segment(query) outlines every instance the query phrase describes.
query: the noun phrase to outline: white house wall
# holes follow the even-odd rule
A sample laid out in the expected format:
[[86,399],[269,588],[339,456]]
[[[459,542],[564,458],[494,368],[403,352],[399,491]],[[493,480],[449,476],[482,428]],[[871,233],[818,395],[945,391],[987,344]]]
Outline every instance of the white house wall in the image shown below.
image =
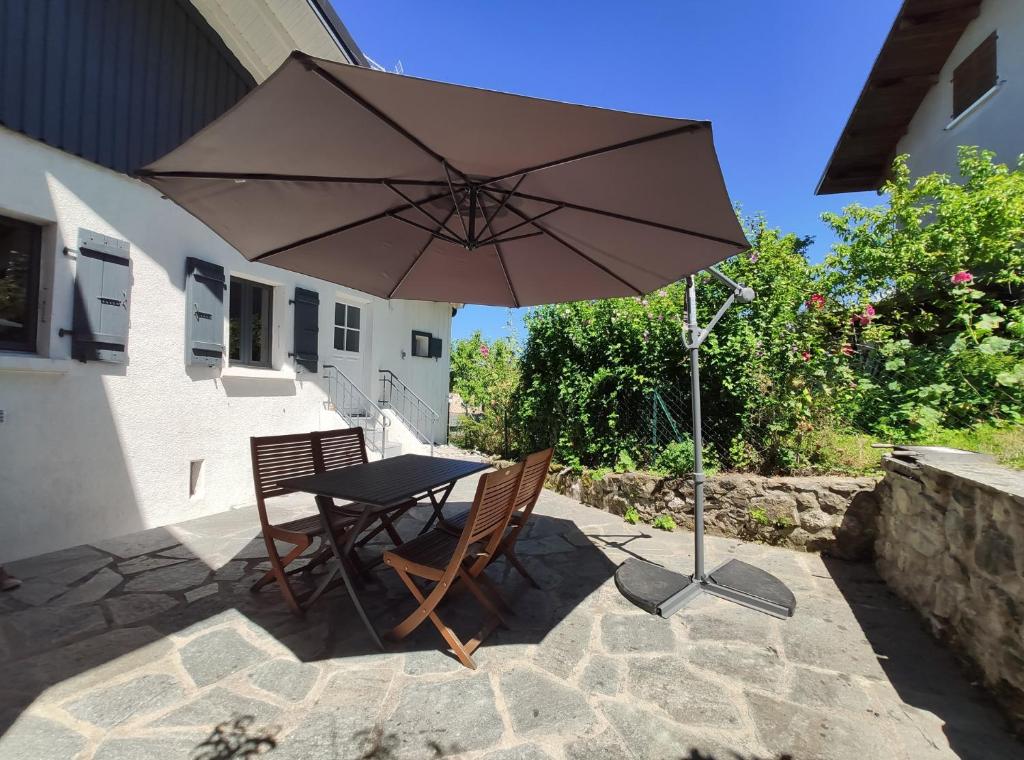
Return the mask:
[[[297,285],[320,294],[320,362],[332,360],[334,296],[367,305],[373,333],[364,357],[368,395],[378,398],[377,368],[390,368],[438,410],[446,409],[451,311],[448,304],[382,301],[326,282],[247,261],[195,219],[145,185],[0,127],[0,213],[44,224],[40,356],[0,352],[0,540],[0,563],[79,543],[161,525],[253,502],[248,437],[342,426],[341,420],[325,406],[325,384],[319,373],[298,372],[288,355],[292,342],[292,308],[287,304]],[[192,256],[223,266],[228,274],[273,284],[272,370],[188,367],[185,361],[185,257]],[[127,366],[70,360],[70,339],[56,333],[71,326],[75,260],[60,253],[65,246],[75,249],[82,229],[129,241],[132,279]],[[412,329],[429,331],[445,340],[440,360],[408,357]],[[190,461],[203,460],[203,478],[198,494],[189,498]]]
[[[1024,2],[1020,0],[983,0],[979,17],[968,25],[942,69],[937,82],[926,95],[897,148],[897,154],[909,153],[911,173],[917,177],[934,171],[945,172],[957,177],[956,150],[959,145],[976,145],[995,151],[1000,162],[1015,165],[1018,155],[1024,151],[1024,26]],[[953,70],[993,32],[997,32],[997,72],[1000,85],[990,97],[948,129],[953,113]]]

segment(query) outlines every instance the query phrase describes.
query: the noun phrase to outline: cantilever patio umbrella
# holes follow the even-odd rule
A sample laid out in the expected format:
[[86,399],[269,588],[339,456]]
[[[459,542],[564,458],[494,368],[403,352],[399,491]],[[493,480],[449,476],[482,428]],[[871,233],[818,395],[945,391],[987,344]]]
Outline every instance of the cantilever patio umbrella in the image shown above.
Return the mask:
[[[138,176],[208,225],[248,259],[307,274],[386,298],[517,306],[639,295],[687,277],[691,275],[749,247],[729,200],[714,149],[709,122],[656,117],[554,102],[428,81],[321,60],[296,52],[269,78],[226,113],[169,154],[137,172]],[[673,574],[696,588],[714,580],[698,566],[695,583]],[[702,512],[698,512],[698,558],[702,558]],[[635,585],[650,586],[646,575]]]

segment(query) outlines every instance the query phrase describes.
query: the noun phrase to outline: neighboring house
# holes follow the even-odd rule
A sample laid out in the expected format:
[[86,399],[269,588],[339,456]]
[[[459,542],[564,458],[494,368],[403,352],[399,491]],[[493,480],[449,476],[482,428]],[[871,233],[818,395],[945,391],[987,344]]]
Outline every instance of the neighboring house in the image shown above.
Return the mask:
[[[326,0],[157,0],[117,3],[106,0],[35,0],[0,5],[0,562],[218,511],[253,501],[248,437],[358,424],[369,429],[375,457],[381,454],[379,403],[385,390],[391,403],[387,453],[425,448],[397,413],[412,393],[443,415],[448,402],[450,304],[386,300],[246,260],[209,229],[129,173],[166,153],[226,110],[272,72],[292,49],[359,65],[366,62]],[[432,435],[441,443],[446,432],[442,421]]]
[[909,168],[915,177],[940,171],[957,177],[957,146],[974,145],[995,151],[998,161],[1013,166],[1024,149],[1024,6],[1021,0],[905,0],[882,48],[817,187],[818,195],[878,189],[883,182],[895,155],[909,154]]

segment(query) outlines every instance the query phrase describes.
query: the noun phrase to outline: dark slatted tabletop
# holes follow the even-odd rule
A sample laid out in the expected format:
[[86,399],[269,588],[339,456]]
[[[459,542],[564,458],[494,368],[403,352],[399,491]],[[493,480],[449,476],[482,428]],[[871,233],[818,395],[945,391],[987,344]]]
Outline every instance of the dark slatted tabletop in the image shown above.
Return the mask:
[[408,454],[321,473],[282,480],[278,484],[290,489],[386,508],[396,506],[428,491],[490,468],[489,463]]

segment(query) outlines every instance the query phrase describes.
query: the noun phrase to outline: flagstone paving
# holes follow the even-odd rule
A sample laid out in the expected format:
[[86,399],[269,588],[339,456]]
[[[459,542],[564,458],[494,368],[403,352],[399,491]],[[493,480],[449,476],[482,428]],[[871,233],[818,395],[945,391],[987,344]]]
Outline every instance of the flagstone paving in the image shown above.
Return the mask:
[[[712,537],[707,544],[710,563],[736,556],[777,574],[799,598],[795,618],[783,622],[714,598],[703,598],[668,621],[646,615],[620,598],[611,579],[616,565],[634,554],[684,570],[692,561],[691,534],[653,531],[545,491],[520,553],[542,588],[533,589],[499,563],[492,571],[516,613],[509,630],[498,630],[475,655],[479,670],[468,671],[446,652],[432,626],[382,653],[373,647],[343,592],[332,592],[302,620],[289,615],[273,587],[252,595],[248,587],[267,567],[254,509],[243,509],[14,563],[7,568],[26,582],[17,592],[0,595],[0,760],[101,760],[232,758],[263,754],[281,760],[462,758],[467,760],[801,760],[986,758],[1024,758],[1024,747],[1009,735],[1000,716],[949,654],[926,634],[915,615],[890,593],[869,567]],[[386,572],[363,590],[369,612],[383,630],[412,608],[407,592]],[[470,634],[479,620],[471,596],[459,595],[441,613],[458,630]],[[279,520],[305,513],[310,505],[297,497],[284,504]],[[423,516],[411,516],[399,529],[412,536]],[[474,483],[462,482],[452,500],[470,498]]]

